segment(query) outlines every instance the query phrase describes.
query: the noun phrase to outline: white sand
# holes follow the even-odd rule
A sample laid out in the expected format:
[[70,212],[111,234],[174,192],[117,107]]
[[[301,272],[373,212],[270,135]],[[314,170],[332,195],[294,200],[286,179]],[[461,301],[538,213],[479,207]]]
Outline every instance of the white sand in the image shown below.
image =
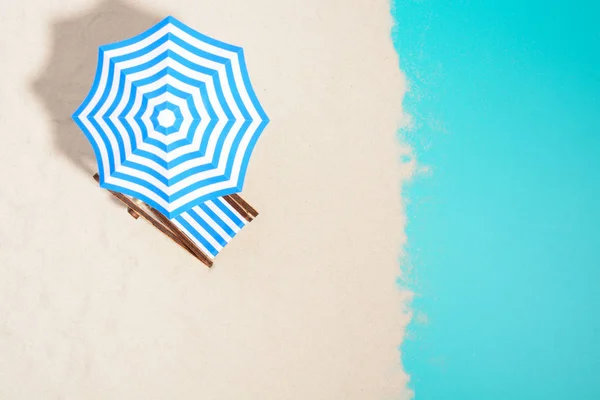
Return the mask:
[[[22,0],[0,4],[0,77],[0,225],[0,399],[274,399],[404,399],[410,397],[398,350],[408,318],[403,305],[409,295],[396,288],[404,224],[400,195],[401,181],[410,174],[410,166],[401,167],[396,132],[401,122],[401,100],[405,88],[389,35],[391,24],[387,0],[223,1],[137,1],[135,8],[111,0],[100,4],[89,0]],[[244,47],[253,84],[272,121],[259,142],[251,163],[243,196],[262,213],[219,256],[210,271],[146,223],[133,220],[90,176],[95,169],[90,146],[69,118],[91,85],[98,44],[125,38],[143,30],[170,13],[204,33]]]

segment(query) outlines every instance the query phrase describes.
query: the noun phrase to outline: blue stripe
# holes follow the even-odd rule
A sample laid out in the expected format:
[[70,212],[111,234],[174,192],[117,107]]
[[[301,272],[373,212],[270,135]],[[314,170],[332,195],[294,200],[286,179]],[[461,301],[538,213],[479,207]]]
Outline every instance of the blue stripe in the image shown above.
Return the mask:
[[206,203],[203,203],[196,207],[198,207],[204,212],[224,230],[229,236],[233,238],[237,233],[226,223],[226,221],[221,218],[209,207],[208,207]]
[[[162,103],[155,106],[153,111],[149,119],[153,125],[154,130],[161,133],[168,135],[175,132],[178,132],[183,122],[183,118],[179,107],[173,104],[168,101]],[[161,125],[159,119],[161,111],[169,110],[173,112],[174,121],[172,126],[167,128]]]
[[208,242],[206,238],[197,231],[183,218],[183,215],[179,215],[181,216],[175,217],[176,221],[182,225],[188,233],[204,246],[213,257],[217,255],[218,251]]
[[238,216],[237,212],[233,212],[225,202],[223,199],[219,198],[215,198],[214,200],[213,198],[213,203],[237,226],[242,229],[245,224],[245,222]]
[[218,234],[210,224],[210,223],[203,218],[196,212],[194,208],[193,208],[188,211],[188,215],[190,215],[209,235],[222,246],[226,246],[227,242],[222,236]]

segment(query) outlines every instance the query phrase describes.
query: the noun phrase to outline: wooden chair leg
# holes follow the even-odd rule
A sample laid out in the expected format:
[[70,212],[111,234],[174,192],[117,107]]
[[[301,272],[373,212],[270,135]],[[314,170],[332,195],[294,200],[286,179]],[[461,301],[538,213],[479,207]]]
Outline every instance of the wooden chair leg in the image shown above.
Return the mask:
[[195,255],[199,259],[210,267],[214,262],[200,250],[187,235],[186,235],[172,222],[159,211],[149,206],[150,209],[156,218],[165,226],[182,240],[186,245]]
[[[150,207],[152,214],[146,211],[131,198],[120,193],[108,190],[110,193],[126,205],[129,213],[137,219],[134,215],[141,216],[156,228],[209,267],[212,267],[213,261],[207,256],[184,234],[160,212]],[[94,178],[99,183],[99,175],[95,173]],[[169,223],[165,225],[164,220]]]
[[256,218],[259,214],[257,211],[238,194],[234,193],[235,194],[229,195],[231,197],[244,208],[247,212],[249,214],[253,217],[251,218]]
[[228,195],[223,197],[225,201],[229,204],[241,215],[249,222],[258,216],[258,212],[246,202],[240,196],[236,194]]
[[127,210],[130,215],[135,219],[137,220],[138,219],[140,215],[134,210],[132,208],[128,207]]

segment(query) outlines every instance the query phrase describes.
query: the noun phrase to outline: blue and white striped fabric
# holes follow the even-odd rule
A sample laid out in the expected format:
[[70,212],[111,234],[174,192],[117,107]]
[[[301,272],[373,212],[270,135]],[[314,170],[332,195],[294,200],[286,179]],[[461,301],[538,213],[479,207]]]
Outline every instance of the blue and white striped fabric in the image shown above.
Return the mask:
[[242,216],[221,197],[208,201],[187,211],[180,214],[171,221],[197,245],[209,258],[213,259],[223,248],[247,223],[246,219]]
[[172,17],[168,17],[147,31],[131,39],[100,47],[97,71],[92,89],[73,117],[91,142],[97,159],[101,187],[135,197],[158,209],[169,218],[173,218],[197,205],[214,198],[241,191],[249,159],[256,142],[269,120],[258,101],[250,83],[242,49],[211,38],[197,32]]

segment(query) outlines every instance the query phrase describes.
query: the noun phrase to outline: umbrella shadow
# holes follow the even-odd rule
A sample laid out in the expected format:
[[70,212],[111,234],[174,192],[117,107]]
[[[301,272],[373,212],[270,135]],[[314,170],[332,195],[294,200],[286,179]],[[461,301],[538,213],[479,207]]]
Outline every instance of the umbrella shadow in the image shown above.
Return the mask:
[[31,89],[44,105],[51,118],[53,141],[59,152],[90,178],[98,169],[93,149],[83,133],[72,119],[72,114],[82,102],[91,88],[97,66],[98,46],[132,37],[146,30],[164,18],[135,8],[119,0],[103,0],[93,8],[82,13],[55,20],[50,27],[51,41],[51,52],[39,75],[31,82]]

